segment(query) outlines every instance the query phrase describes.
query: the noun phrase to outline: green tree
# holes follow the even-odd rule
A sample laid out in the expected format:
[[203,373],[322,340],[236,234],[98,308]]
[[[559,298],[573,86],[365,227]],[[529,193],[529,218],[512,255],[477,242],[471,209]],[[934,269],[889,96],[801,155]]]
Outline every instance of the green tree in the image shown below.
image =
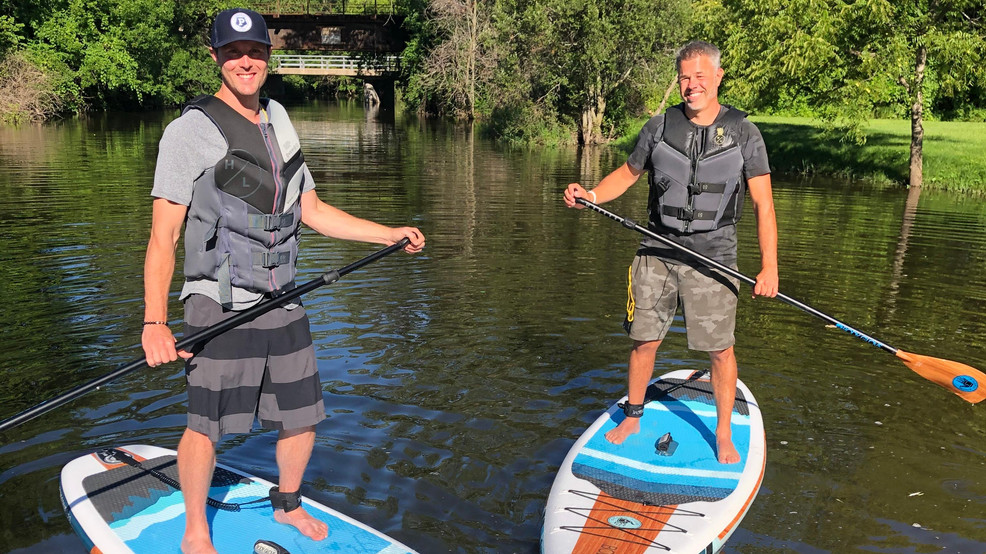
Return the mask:
[[33,47],[44,55],[51,65],[67,68],[86,101],[102,106],[121,106],[175,104],[186,100],[189,92],[198,92],[205,88],[204,75],[213,75],[212,82],[217,83],[214,69],[206,51],[204,38],[208,28],[207,15],[218,10],[217,2],[197,2],[195,6],[201,15],[197,18],[175,0],[71,0],[53,12],[37,30],[37,40]]
[[19,43],[23,40],[22,36],[24,25],[15,21],[11,16],[0,15],[0,58],[2,58],[10,51],[18,49]]
[[439,111],[472,120],[476,118],[477,95],[482,93],[481,89],[490,83],[497,63],[498,51],[491,20],[489,4],[475,0],[430,0],[427,13],[431,22],[431,27],[437,38],[423,63],[423,71],[419,77],[421,86],[434,96]]
[[525,49],[533,56],[548,56],[537,65],[551,73],[548,79],[558,86],[561,111],[573,117],[577,123],[579,143],[594,144],[604,141],[602,125],[611,101],[632,94],[652,78],[658,65],[670,63],[671,54],[687,35],[689,27],[690,4],[681,0],[539,0],[532,2],[514,0],[520,24],[519,28],[528,40],[538,43],[538,47]]
[[910,186],[921,186],[924,109],[936,98],[966,94],[986,84],[986,30],[983,26],[984,8],[983,0],[917,0],[905,2],[886,0],[698,0],[696,15],[705,34],[724,48],[723,65],[729,75],[725,96],[747,103],[746,107],[786,110],[804,108],[845,125],[848,137],[864,141],[863,123],[883,109],[911,118],[910,178]]
[[[229,2],[222,0],[40,0],[32,3],[0,0],[0,63],[6,68],[3,74],[5,91],[15,89],[20,92],[20,102],[6,102],[2,109],[8,119],[36,118],[39,114],[50,116],[52,107],[69,110],[82,110],[91,107],[143,108],[179,104],[200,93],[214,91],[220,81],[205,47],[212,16]],[[31,79],[10,80],[12,67],[21,67]],[[32,89],[39,98],[28,98]]]
[[414,0],[407,0],[398,6],[411,23],[411,40],[403,58],[406,67],[412,67],[405,90],[406,97],[433,113],[489,117],[495,135],[526,140],[543,139],[545,134],[557,135],[562,126],[576,129],[579,142],[593,144],[604,141],[603,122],[610,121],[610,131],[630,113],[643,110],[643,98],[652,92],[655,78],[663,82],[671,67],[671,51],[687,36],[689,0],[574,0],[494,0],[486,3],[476,0],[430,0],[427,10],[414,11]]

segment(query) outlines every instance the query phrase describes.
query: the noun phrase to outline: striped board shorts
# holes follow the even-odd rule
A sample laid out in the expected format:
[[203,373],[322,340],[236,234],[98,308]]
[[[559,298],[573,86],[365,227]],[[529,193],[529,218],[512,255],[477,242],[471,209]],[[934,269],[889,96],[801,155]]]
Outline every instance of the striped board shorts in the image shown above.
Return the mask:
[[[308,318],[302,306],[292,309],[276,308],[250,321],[196,346],[192,351],[193,357],[186,361],[188,404],[188,428],[206,435],[215,443],[225,434],[250,432],[256,417],[264,429],[290,430],[313,426],[325,419],[325,411]],[[185,336],[199,332],[235,314],[204,295],[192,294],[185,301]]]

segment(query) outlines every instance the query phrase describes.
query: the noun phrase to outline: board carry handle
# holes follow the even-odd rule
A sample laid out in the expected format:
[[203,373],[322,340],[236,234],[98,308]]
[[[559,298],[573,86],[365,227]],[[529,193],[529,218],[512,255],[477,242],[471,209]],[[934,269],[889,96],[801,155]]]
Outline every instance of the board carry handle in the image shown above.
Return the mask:
[[[959,362],[910,353],[893,347],[848,325],[841,321],[811,306],[779,292],[775,298],[826,321],[835,327],[855,337],[894,355],[913,371],[928,380],[948,390],[970,403],[974,404],[986,399],[986,374],[975,368]],[[630,219],[622,217],[601,207],[595,203],[580,197],[574,201],[617,222],[627,228],[638,232],[688,255],[698,261],[725,274],[751,285],[756,285],[756,280],[676,242],[658,234]]]
[[[337,270],[330,270],[313,280],[245,310],[212,326],[179,341],[175,345],[176,350],[186,349],[210,339],[251,320],[287,302],[325,285],[333,283],[345,275],[407,246],[411,240],[405,237],[400,241],[375,252],[368,256]],[[146,358],[140,358],[105,375],[83,384],[0,422],[0,432],[6,431],[23,423],[42,415],[114,380],[139,369],[147,367]]]
[[280,545],[272,541],[262,539],[255,542],[253,550],[254,554],[290,554],[289,551]]

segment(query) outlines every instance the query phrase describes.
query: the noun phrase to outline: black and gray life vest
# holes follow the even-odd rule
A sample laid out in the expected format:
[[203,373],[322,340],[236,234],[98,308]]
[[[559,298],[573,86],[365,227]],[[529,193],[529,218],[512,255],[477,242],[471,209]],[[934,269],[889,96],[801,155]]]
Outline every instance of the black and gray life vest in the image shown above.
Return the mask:
[[669,228],[680,234],[707,231],[734,224],[740,219],[745,190],[744,165],[739,136],[745,113],[730,107],[723,111],[712,125],[702,127],[690,123],[681,104],[670,108],[665,113],[664,130],[660,141],[651,154],[649,205],[650,220],[654,224]]
[[207,279],[219,282],[220,304],[232,308],[232,286],[255,292],[268,293],[294,288],[301,212],[300,201],[304,160],[297,135],[283,107],[273,100],[261,99],[270,124],[257,126],[215,96],[200,96],[187,105],[184,111],[199,109],[212,120],[226,139],[228,148],[225,156],[195,180],[186,222],[184,274],[187,280]]

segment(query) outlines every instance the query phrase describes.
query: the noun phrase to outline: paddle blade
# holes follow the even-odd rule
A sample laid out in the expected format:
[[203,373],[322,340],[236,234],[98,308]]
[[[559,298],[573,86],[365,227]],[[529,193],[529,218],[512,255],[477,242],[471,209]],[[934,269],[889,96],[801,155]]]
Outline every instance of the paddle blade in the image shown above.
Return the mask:
[[953,361],[915,354],[897,350],[896,354],[909,368],[925,378],[949,390],[970,403],[978,403],[986,398],[986,376],[983,372],[968,365]]

